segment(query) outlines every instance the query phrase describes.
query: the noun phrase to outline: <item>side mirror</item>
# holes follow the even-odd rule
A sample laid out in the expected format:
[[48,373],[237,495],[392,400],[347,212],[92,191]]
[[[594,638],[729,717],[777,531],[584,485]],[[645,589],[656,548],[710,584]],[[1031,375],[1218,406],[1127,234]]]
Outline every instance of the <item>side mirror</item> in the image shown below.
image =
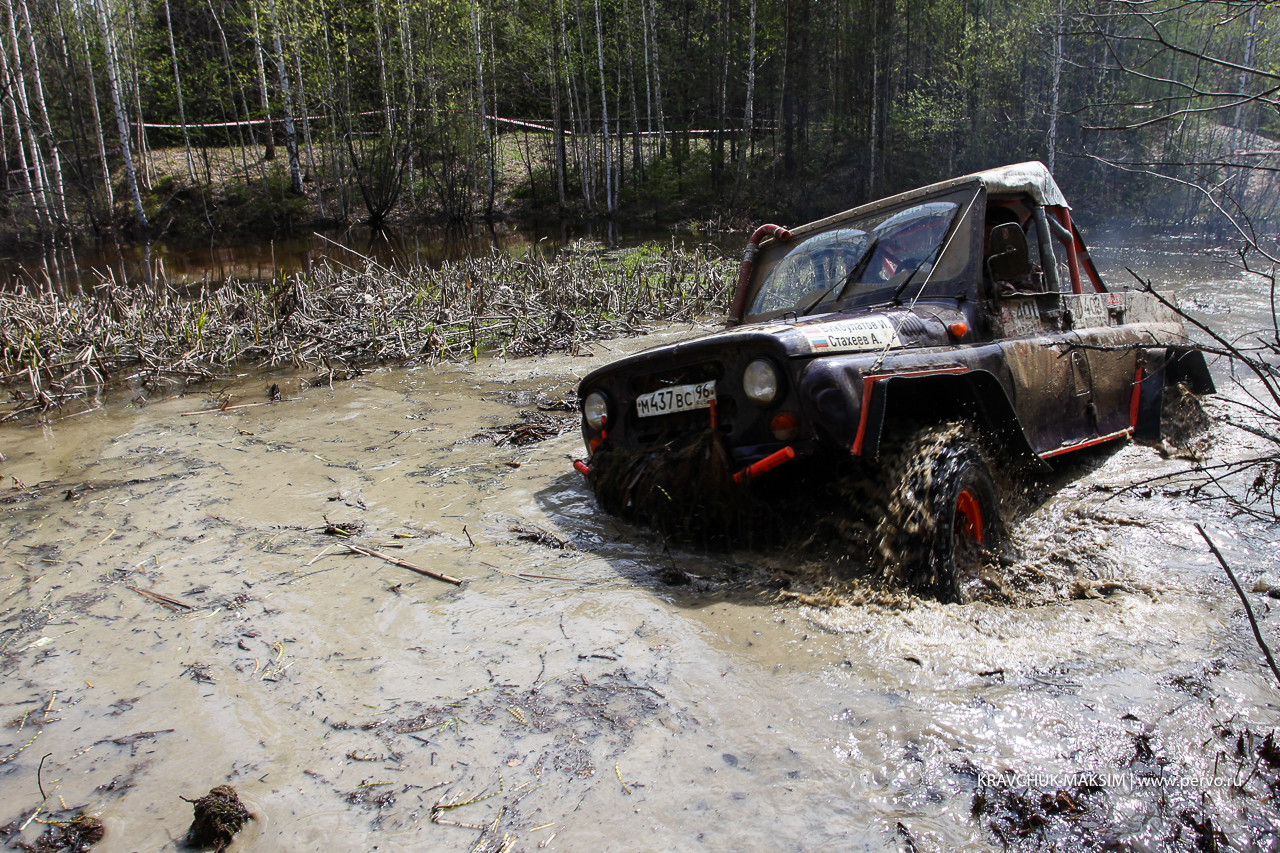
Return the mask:
[[1008,281],[1030,273],[1029,247],[1025,234],[1017,223],[1006,223],[994,227],[990,234],[990,252],[986,262],[992,281]]

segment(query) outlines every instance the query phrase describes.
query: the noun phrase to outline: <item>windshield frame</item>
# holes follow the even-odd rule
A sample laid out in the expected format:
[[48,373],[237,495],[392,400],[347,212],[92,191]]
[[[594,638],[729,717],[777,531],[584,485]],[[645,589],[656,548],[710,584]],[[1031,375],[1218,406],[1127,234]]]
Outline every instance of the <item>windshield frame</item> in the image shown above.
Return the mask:
[[[862,249],[855,266],[860,268],[876,250],[876,228],[910,209],[940,202],[956,204],[946,229],[936,241],[927,260],[908,277],[903,296],[926,296],[955,297],[962,291],[970,291],[975,248],[972,233],[967,238],[956,231],[967,224],[971,231],[977,196],[983,191],[981,185],[975,181],[933,190],[929,193],[913,192],[878,201],[795,229],[791,240],[784,243],[771,239],[762,244],[745,301],[743,323],[757,323],[779,318],[804,316],[893,301],[894,290],[903,287],[904,281],[889,279],[876,286],[862,287],[844,282],[828,287],[816,301],[805,303],[818,289],[799,295],[795,302],[780,308],[750,313],[760,297],[762,289],[784,259],[832,232],[862,230],[872,237]],[[832,291],[840,294],[832,299]]]

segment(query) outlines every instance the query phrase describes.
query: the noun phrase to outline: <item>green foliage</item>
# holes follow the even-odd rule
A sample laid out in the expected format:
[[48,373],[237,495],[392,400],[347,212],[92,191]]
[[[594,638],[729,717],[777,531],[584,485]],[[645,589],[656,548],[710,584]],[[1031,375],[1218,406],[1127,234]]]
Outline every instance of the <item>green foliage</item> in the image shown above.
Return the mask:
[[[1177,51],[1149,39],[1149,23],[1121,0],[838,0],[828,3],[762,0],[596,0],[548,3],[446,0],[362,3],[343,0],[135,0],[108,4],[126,121],[146,120],[145,141],[134,130],[124,143],[155,172],[174,172],[180,183],[151,187],[146,210],[205,228],[282,229],[308,216],[380,218],[383,201],[398,200],[385,214],[467,219],[487,213],[491,174],[498,204],[508,200],[534,216],[558,208],[562,194],[573,214],[606,212],[606,173],[623,169],[618,210],[629,217],[678,221],[720,213],[744,219],[818,216],[890,192],[1005,162],[1050,157],[1049,136],[1056,134],[1057,174],[1073,199],[1145,218],[1204,216],[1192,193],[1118,168],[1100,172],[1097,157],[1180,180],[1225,181],[1221,161],[1280,137],[1280,118],[1261,76],[1280,67],[1270,6],[1212,0],[1195,4],[1149,3],[1140,8]],[[39,68],[51,127],[38,144],[57,139],[69,180],[69,217],[110,221],[97,155],[99,130],[117,181],[121,147],[105,72],[106,45],[92,4],[30,0],[38,56],[21,47],[23,75]],[[305,205],[282,189],[286,111],[297,118],[294,142],[311,181]],[[11,228],[34,219],[30,193],[7,196]],[[559,187],[551,127],[558,106],[565,157],[564,187]],[[194,188],[180,153],[189,137],[197,169]],[[607,107],[611,163],[605,163],[601,121]],[[1241,65],[1259,69],[1240,99]],[[413,166],[399,174],[387,164],[411,156]],[[481,114],[485,112],[528,124],[493,124]],[[1056,79],[1053,56],[1058,43],[1064,51]],[[749,106],[755,122],[749,135],[742,126]]]
[[288,233],[299,223],[305,220],[308,213],[306,198],[294,196],[290,190],[290,180],[286,167],[276,163],[262,178],[250,181],[234,180],[226,185],[220,198],[216,198],[209,216],[221,230],[234,231],[240,230],[271,234]]

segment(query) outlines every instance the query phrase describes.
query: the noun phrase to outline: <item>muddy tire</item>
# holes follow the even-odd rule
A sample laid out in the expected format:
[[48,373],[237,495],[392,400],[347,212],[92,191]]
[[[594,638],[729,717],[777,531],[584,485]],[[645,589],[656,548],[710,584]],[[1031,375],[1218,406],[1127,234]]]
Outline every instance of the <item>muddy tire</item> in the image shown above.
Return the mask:
[[1005,534],[994,485],[988,465],[968,428],[959,423],[921,429],[910,436],[884,467],[889,498],[885,513],[878,523],[874,539],[878,549],[879,566],[888,580],[945,601],[964,602],[982,569],[1001,545]]

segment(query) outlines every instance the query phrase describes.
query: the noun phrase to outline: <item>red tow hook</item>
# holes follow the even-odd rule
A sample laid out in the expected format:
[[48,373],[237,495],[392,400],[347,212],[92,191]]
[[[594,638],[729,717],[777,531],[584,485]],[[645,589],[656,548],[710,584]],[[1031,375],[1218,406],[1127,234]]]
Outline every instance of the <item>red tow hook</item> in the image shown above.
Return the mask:
[[576,460],[572,463],[574,468],[585,476],[589,476],[592,469],[584,462],[580,460]]
[[775,468],[793,458],[797,455],[791,446],[787,446],[760,460],[734,475],[734,482],[739,483],[747,481]]

